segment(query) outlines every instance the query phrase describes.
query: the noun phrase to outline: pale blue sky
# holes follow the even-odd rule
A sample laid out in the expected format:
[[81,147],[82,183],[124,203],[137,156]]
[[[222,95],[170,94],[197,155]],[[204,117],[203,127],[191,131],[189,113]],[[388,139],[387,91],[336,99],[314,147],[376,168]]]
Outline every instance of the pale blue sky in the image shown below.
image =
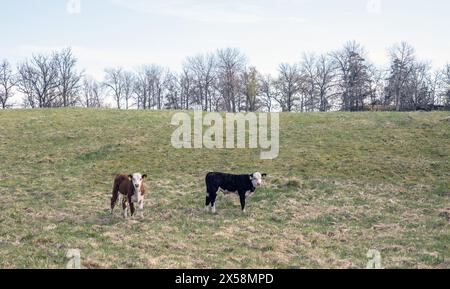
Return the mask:
[[[400,41],[407,41],[414,45],[420,58],[432,61],[436,68],[450,61],[450,40],[448,30],[450,26],[450,0],[421,1],[417,0],[276,0],[230,0],[226,1],[210,0],[205,1],[197,0],[81,0],[81,12],[73,14],[67,8],[68,0],[0,0],[0,58],[6,58],[15,63],[34,52],[45,51],[72,45],[82,67],[88,73],[100,78],[104,68],[119,65],[132,68],[140,64],[157,63],[178,70],[185,57],[223,47],[237,47],[248,56],[250,62],[264,72],[270,73],[275,72],[279,63],[298,61],[304,51],[326,52],[341,47],[345,41],[354,40],[361,42],[366,48],[372,61],[381,65],[386,61],[387,48]],[[375,5],[367,4],[375,1]]]

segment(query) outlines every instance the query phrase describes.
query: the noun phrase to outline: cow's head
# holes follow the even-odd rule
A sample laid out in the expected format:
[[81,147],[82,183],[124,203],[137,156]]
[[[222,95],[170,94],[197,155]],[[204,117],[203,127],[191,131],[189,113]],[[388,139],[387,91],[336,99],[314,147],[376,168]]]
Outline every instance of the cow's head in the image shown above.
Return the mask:
[[147,177],[147,175],[145,174],[143,175],[139,173],[136,173],[132,175],[129,175],[130,180],[132,181],[135,192],[138,192],[140,197],[143,192],[142,187],[143,189],[143,182]]
[[267,175],[266,173],[262,174],[258,172],[256,172],[250,176],[250,178],[252,182],[253,186],[254,187],[256,188],[261,186],[262,185],[262,181]]

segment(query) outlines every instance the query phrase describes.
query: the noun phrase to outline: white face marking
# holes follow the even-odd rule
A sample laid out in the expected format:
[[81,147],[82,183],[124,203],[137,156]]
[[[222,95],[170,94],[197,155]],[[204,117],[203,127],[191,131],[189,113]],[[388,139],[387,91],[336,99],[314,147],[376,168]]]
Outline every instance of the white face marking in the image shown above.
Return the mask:
[[252,183],[255,188],[260,187],[262,184],[262,174],[258,172],[252,175]]
[[141,190],[143,182],[143,178],[142,174],[138,173],[136,173],[132,175],[132,180],[135,191],[136,192],[138,193],[136,194],[138,195],[134,194],[132,199],[133,203],[139,203],[144,201],[144,197],[141,192]]
[[142,181],[142,175],[139,173],[135,173],[134,175],[133,173],[132,180],[133,184],[137,192],[138,191],[139,191],[141,187]]

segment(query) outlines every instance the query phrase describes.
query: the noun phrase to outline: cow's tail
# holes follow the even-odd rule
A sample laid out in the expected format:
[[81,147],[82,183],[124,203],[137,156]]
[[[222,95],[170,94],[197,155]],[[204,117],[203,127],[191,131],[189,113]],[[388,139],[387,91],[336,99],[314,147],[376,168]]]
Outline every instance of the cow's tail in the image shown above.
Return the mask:
[[112,213],[119,197],[119,184],[117,180],[115,180],[112,190],[111,204],[110,211]]

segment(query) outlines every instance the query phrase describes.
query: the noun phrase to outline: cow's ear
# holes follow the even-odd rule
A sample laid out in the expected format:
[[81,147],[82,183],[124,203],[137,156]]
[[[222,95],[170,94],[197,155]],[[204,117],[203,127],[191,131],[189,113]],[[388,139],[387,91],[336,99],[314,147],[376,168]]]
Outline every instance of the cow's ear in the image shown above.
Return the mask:
[[133,178],[133,176],[132,175],[128,175],[129,180],[132,180]]
[[142,175],[142,179],[143,179],[147,178],[147,174],[143,174],[145,175]]
[[262,175],[263,178],[267,177],[267,175],[268,174],[264,173]]

